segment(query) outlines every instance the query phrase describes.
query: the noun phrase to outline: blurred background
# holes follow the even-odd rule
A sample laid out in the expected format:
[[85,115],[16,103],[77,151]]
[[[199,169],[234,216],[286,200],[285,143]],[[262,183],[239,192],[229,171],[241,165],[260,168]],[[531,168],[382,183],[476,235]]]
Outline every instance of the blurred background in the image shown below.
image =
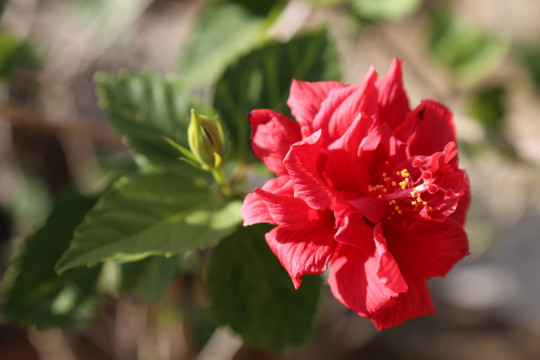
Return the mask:
[[[92,78],[96,71],[149,71],[165,75],[176,74],[200,97],[207,98],[212,85],[232,60],[271,39],[286,41],[302,31],[327,26],[341,57],[342,81],[349,83],[360,82],[371,65],[384,75],[393,57],[404,59],[404,82],[414,108],[422,98],[436,98],[453,110],[458,133],[462,167],[468,171],[472,187],[473,201],[467,224],[471,254],[445,278],[429,281],[439,314],[410,321],[394,329],[377,332],[370,322],[347,311],[325,289],[312,341],[301,348],[295,348],[278,357],[242,344],[230,330],[212,328],[204,336],[189,332],[189,316],[178,315],[173,300],[154,305],[146,305],[108,295],[100,312],[89,325],[72,332],[4,324],[0,326],[0,360],[142,359],[452,359],[531,360],[540,358],[540,25],[540,1],[533,0],[342,0],[240,1],[166,0],[14,0],[1,2],[0,35],[0,270],[6,270],[11,256],[25,237],[43,222],[57,193],[71,183],[87,194],[97,190],[120,169],[129,167],[129,154],[99,108]],[[180,285],[174,283],[166,297],[173,299]]]

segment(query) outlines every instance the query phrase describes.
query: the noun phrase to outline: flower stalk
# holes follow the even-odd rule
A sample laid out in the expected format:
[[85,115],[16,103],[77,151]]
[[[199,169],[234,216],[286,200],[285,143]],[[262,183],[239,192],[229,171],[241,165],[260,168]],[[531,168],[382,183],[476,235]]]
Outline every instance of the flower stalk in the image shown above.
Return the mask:
[[226,197],[232,197],[233,193],[230,185],[228,181],[227,180],[225,173],[222,166],[217,167],[211,170],[213,176],[216,182],[220,187],[221,193]]

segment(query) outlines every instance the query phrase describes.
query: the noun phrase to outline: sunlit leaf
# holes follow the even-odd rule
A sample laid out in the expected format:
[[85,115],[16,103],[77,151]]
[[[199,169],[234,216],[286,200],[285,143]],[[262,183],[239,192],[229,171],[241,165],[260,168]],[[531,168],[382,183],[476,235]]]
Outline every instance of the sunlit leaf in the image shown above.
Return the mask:
[[259,108],[269,108],[282,113],[290,113],[286,104],[292,79],[312,81],[339,79],[339,63],[335,47],[328,37],[325,30],[296,37],[286,43],[271,43],[242,57],[236,62],[228,67],[224,74],[216,83],[213,104],[230,132],[234,156],[241,161],[247,160],[250,153],[249,141],[250,131],[250,124],[246,117],[249,111]]
[[127,142],[137,155],[135,159],[141,161],[141,155],[153,165],[158,168],[177,173],[205,176],[205,173],[178,159],[181,154],[169,144],[163,139],[164,135],[187,148],[187,131],[190,109],[194,106],[185,94],[183,88],[179,82],[173,79],[166,79],[161,76],[147,73],[139,74],[124,72],[117,74],[110,74],[101,72],[96,74],[95,79],[101,106],[106,110],[110,123],[120,134],[124,135]]
[[95,264],[99,262],[111,260],[122,262],[139,260],[152,255],[170,255],[215,244],[232,232],[241,221],[240,209],[241,203],[237,201],[228,201],[218,198],[213,190],[205,186],[196,185],[190,180],[170,174],[135,174],[120,178],[99,200],[97,204],[89,213],[82,224],[77,228],[70,247],[57,264],[57,271],[61,272],[74,267]]
[[29,237],[8,272],[3,294],[4,298],[1,307],[2,318],[7,321],[24,325],[35,325],[40,328],[59,327],[70,329],[83,324],[90,319],[99,304],[99,300],[96,290],[96,283],[100,267],[74,269],[58,276],[54,271],[54,266],[64,251],[68,248],[74,229],[82,221],[85,214],[95,204],[95,199],[84,197],[72,190],[61,195],[57,200],[50,216],[42,227]]
[[188,45],[185,50],[177,70],[182,79],[191,85],[210,85],[229,63],[239,55],[247,51],[263,40],[266,31],[279,11],[279,6],[275,6],[276,1],[224,1],[211,3],[205,7]]
[[466,25],[458,19],[452,17],[447,12],[439,11],[434,14],[432,18],[432,27],[429,42],[429,50],[432,56],[447,67],[465,83],[472,83],[479,80],[487,75],[495,69],[505,57],[508,51],[509,43],[507,40],[471,27]]
[[422,5],[422,0],[349,0],[352,8],[361,18],[372,20],[377,20],[381,19],[386,20],[396,20],[408,16],[417,10]]
[[228,325],[242,336],[245,341],[272,351],[281,351],[287,346],[298,345],[308,340],[311,330],[320,292],[321,280],[319,276],[304,276],[302,285],[298,290],[294,289],[291,279],[265,242],[264,235],[271,228],[266,225],[256,225],[246,228],[242,228],[222,241],[215,250],[212,256],[208,271],[208,287],[211,299],[210,313],[220,325]]

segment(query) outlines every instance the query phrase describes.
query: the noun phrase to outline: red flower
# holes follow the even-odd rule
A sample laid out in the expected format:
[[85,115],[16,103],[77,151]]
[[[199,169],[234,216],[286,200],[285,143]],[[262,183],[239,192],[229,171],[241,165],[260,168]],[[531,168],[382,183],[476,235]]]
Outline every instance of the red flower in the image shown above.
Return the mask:
[[463,226],[470,199],[466,174],[458,168],[456,137],[450,110],[433,100],[424,100],[412,112],[402,83],[401,61],[394,60],[388,74],[378,81],[376,72],[372,68],[362,83],[349,86],[338,82],[313,82],[293,81],[288,104],[298,122],[268,109],[253,110],[249,115],[252,126],[252,150],[276,176],[246,197],[242,210],[245,225],[264,222],[278,225],[266,235],[267,243],[289,273],[296,288],[300,286],[303,274],[321,274],[330,262],[329,285],[336,298],[359,315],[371,319],[378,329],[395,326],[409,319],[435,312],[426,283],[432,276],[444,276],[456,262],[468,254],[468,241]]

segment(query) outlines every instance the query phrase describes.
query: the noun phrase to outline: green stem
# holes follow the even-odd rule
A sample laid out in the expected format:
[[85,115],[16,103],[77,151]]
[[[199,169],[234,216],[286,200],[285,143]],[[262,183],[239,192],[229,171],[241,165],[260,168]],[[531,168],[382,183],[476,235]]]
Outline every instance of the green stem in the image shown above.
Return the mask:
[[232,197],[232,190],[230,186],[227,181],[225,174],[222,167],[220,165],[219,167],[212,169],[212,174],[217,183],[220,185],[220,189],[223,195],[227,197]]

